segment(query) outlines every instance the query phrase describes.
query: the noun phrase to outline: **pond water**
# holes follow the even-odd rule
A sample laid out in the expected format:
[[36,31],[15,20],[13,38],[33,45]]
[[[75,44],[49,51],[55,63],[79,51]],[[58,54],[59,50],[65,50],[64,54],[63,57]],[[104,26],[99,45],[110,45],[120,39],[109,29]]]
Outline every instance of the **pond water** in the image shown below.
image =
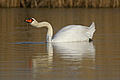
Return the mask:
[[[57,9],[45,8],[31,8],[33,9],[27,8],[0,8],[0,80],[22,80],[20,79],[27,80],[81,80],[120,80],[120,9],[118,8],[69,8],[61,9],[55,8]],[[27,24],[23,21],[28,18],[33,17],[37,19],[39,22],[42,21],[47,21],[51,23],[53,27],[54,31],[54,35],[59,29],[67,25],[74,24],[79,24],[89,26],[94,20],[96,27],[96,31],[93,38],[93,42],[89,43],[90,42],[85,42],[63,43],[55,43],[53,44],[49,43],[45,43],[45,37],[47,30],[46,28],[39,28],[39,29],[31,27],[30,24],[27,28]]]

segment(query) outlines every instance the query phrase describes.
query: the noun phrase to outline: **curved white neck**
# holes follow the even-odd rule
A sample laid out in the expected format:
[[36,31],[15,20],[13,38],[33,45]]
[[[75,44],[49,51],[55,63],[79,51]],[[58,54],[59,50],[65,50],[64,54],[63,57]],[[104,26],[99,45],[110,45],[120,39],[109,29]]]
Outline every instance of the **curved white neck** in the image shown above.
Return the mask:
[[53,31],[51,24],[47,22],[43,22],[37,23],[39,22],[35,21],[34,22],[30,24],[34,27],[40,28],[43,27],[47,27],[48,29],[46,37],[46,42],[51,42],[52,41]]

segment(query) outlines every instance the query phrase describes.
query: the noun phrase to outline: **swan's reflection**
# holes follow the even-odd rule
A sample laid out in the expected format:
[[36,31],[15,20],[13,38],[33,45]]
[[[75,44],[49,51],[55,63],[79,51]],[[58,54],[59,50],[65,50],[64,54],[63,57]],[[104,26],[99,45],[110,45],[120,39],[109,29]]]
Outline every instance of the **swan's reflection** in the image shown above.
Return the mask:
[[[44,54],[39,53],[39,54],[35,56],[34,55],[32,59],[33,67],[33,72],[38,73],[39,71],[39,75],[41,73],[46,73],[46,72],[48,73],[53,71],[55,67],[56,68],[60,68],[61,66],[63,67],[64,65],[64,68],[78,69],[82,67],[84,67],[85,69],[86,66],[92,69],[96,66],[94,66],[95,62],[94,64],[95,60],[95,49],[92,42],[91,43],[87,42],[75,42],[73,43],[46,43],[46,45],[47,53],[42,53]],[[54,64],[54,63],[58,63],[59,64]],[[53,54],[54,51],[54,56]],[[57,61],[56,59],[57,57]],[[58,55],[60,56],[57,56]]]
[[61,53],[58,55],[61,55],[61,58],[70,60],[71,61],[79,61],[83,59],[81,58],[88,57],[94,60],[95,58],[94,59],[95,55],[95,49],[92,42],[91,43],[87,42],[76,42],[72,43],[53,43],[54,49],[55,49],[57,53]]
[[[32,57],[32,68],[33,72],[37,73],[37,72],[41,71],[39,72],[49,72],[53,69],[50,68],[52,68],[53,56],[53,49],[52,44],[50,44],[46,43],[46,45],[47,53],[38,53]],[[35,76],[35,75],[34,74],[34,76]]]

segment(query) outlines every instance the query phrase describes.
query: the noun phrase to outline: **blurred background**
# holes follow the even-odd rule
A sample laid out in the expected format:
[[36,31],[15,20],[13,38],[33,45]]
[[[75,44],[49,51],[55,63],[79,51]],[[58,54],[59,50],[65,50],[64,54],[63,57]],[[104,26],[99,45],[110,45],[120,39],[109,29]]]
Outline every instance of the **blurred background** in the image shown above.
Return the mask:
[[7,8],[14,7],[22,7],[27,8],[25,7],[36,8],[42,7],[53,8],[59,8],[57,7],[62,8],[70,8],[68,7],[72,8],[74,7],[75,8],[80,7],[84,7],[89,8],[87,7],[98,8],[107,7],[111,7],[115,8],[116,7],[120,7],[120,0],[0,0],[0,6],[3,7],[9,7]]

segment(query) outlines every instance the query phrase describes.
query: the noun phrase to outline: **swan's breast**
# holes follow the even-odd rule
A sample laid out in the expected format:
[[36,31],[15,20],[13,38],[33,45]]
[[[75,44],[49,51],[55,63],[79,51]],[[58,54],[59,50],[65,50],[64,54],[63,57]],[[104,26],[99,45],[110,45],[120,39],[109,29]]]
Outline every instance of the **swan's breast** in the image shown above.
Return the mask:
[[88,40],[88,37],[85,35],[86,31],[86,26],[76,25],[71,25],[64,27],[56,33],[52,40],[52,42],[71,42],[80,41],[84,41]]

